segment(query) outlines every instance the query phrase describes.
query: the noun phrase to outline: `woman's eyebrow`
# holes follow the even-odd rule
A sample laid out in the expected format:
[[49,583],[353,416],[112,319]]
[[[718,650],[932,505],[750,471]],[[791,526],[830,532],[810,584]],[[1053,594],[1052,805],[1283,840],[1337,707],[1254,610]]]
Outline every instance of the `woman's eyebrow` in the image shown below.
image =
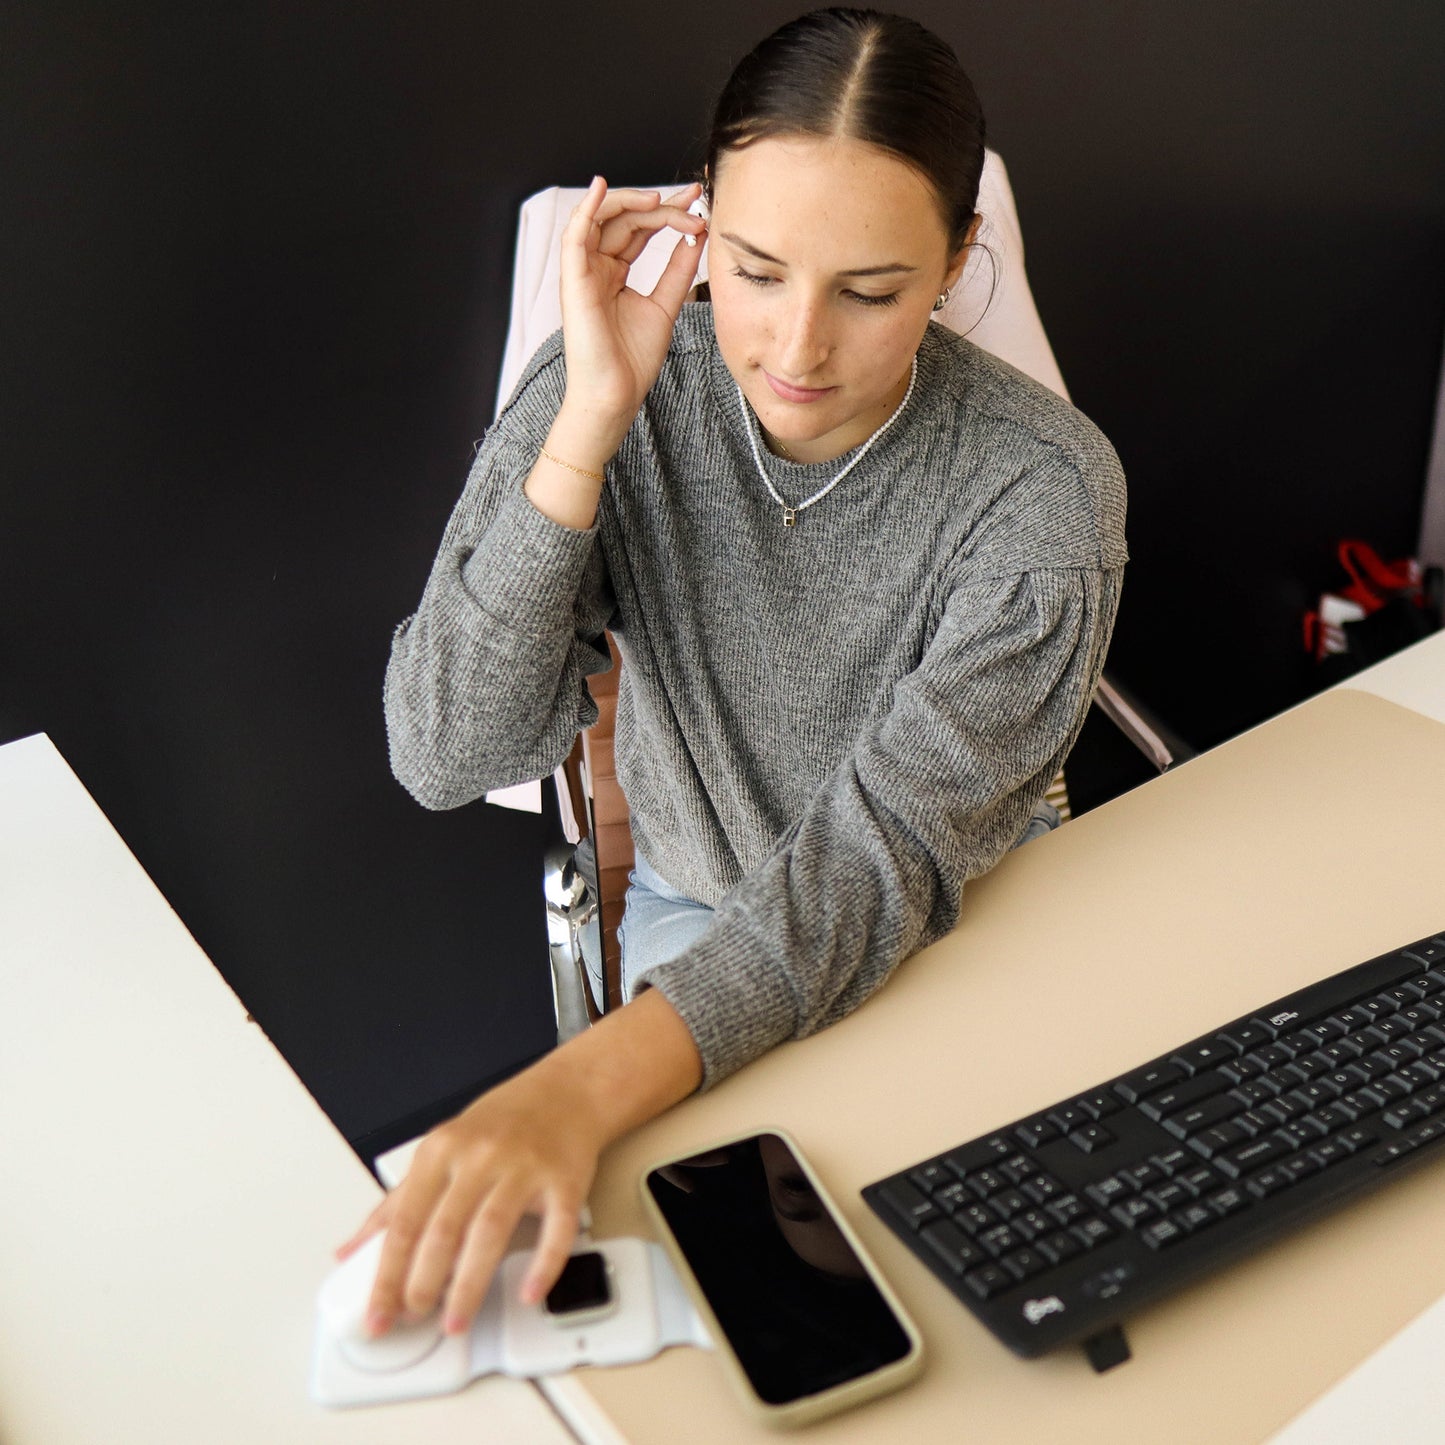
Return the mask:
[[[842,277],[863,277],[915,272],[917,267],[901,263],[890,263],[876,266],[847,269],[837,274]],[[731,245],[762,261],[779,266],[785,267],[786,263],[760,249],[733,233],[720,233],[720,237]]]

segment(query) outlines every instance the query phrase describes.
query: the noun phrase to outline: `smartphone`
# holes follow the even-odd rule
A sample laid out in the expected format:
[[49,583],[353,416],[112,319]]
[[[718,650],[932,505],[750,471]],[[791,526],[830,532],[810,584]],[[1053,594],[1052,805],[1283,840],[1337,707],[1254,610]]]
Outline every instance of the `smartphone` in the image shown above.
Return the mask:
[[780,1129],[729,1139],[700,1153],[663,1162],[647,1172],[642,1185],[644,1204],[672,1261],[713,1336],[726,1370],[752,1414],[775,1426],[803,1424],[898,1387],[915,1377],[922,1365],[922,1338],[791,1138]]

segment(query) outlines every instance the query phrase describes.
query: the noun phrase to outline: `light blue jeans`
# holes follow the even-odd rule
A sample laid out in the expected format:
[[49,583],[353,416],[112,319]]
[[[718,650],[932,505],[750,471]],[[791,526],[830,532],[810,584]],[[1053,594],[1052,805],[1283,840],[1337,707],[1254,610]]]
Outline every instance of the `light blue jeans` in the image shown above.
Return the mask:
[[[630,877],[623,917],[617,930],[621,951],[621,979],[623,999],[631,999],[635,987],[649,971],[681,954],[705,932],[713,918],[713,909],[674,890],[638,852]],[[1059,826],[1060,816],[1052,805],[1042,800],[1014,847],[1021,846]]]

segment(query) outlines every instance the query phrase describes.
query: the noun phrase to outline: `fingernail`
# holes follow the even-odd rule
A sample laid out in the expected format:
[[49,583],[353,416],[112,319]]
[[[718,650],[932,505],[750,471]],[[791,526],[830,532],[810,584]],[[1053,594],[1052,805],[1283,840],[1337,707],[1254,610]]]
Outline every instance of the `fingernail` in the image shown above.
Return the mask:
[[372,1311],[367,1314],[365,1323],[367,1332],[374,1337],[384,1333],[389,1326],[391,1320],[384,1312]]
[[444,1321],[443,1330],[446,1335],[456,1335],[464,1333],[467,1328],[467,1322],[459,1316],[448,1315]]

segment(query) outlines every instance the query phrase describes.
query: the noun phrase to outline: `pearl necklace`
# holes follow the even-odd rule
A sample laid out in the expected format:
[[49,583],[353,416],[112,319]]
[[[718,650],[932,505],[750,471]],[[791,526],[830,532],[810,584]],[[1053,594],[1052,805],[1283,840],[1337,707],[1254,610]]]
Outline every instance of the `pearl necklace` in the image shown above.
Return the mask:
[[844,468],[816,493],[794,507],[789,505],[776,490],[763,463],[759,439],[761,423],[754,427],[754,418],[739,384],[737,392],[757,471],[770,495],[782,510],[782,524],[786,527],[794,527],[799,513],[823,498],[859,463],[873,446],[901,416],[911,399],[916,381],[918,364],[916,354],[911,362],[910,379],[906,392],[898,407],[865,442]]

